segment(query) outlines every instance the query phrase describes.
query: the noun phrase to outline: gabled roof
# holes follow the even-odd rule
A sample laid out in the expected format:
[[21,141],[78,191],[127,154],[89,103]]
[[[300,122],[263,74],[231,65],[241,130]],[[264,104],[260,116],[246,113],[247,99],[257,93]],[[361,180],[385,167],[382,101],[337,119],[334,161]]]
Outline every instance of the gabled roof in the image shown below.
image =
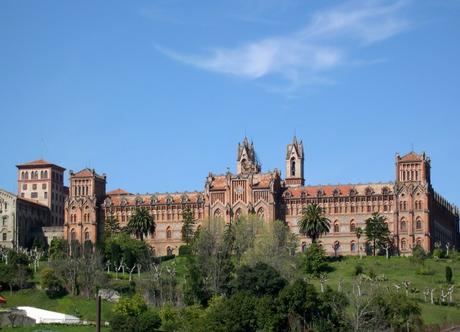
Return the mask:
[[416,152],[412,151],[407,154],[401,157],[399,157],[399,160],[403,162],[406,162],[419,161],[423,160],[423,156],[422,155],[418,155]]
[[107,193],[108,196],[121,195],[130,195],[130,193],[123,189],[119,188],[116,189],[108,192]]
[[62,167],[52,163],[43,159],[40,159],[36,160],[20,164],[16,165],[17,168],[26,168],[41,167],[45,167],[45,166],[58,168],[62,170],[64,170],[66,169]]
[[101,179],[105,179],[105,176],[97,174],[94,169],[85,168],[75,173],[70,172],[72,177],[82,178],[95,176]]

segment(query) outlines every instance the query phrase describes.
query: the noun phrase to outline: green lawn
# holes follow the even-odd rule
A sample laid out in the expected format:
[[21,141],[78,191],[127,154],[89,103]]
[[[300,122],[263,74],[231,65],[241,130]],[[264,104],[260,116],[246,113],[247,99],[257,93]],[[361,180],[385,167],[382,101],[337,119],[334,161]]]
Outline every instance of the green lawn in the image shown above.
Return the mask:
[[[73,315],[89,321],[95,321],[96,317],[96,300],[89,300],[79,297],[70,296],[68,295],[58,299],[49,299],[43,291],[35,289],[27,289],[11,293],[9,292],[3,292],[2,295],[7,298],[7,303],[6,307],[31,306],[39,308]],[[112,304],[103,300],[101,312],[103,321],[108,321],[111,316],[111,310]]]

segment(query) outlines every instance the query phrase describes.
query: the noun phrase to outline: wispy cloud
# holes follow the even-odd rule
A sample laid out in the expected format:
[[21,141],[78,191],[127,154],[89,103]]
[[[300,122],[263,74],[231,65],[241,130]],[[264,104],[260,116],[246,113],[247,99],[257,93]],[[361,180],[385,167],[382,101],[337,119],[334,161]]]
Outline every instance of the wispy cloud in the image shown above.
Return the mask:
[[408,28],[409,22],[400,14],[407,1],[396,1],[391,3],[374,0],[369,1],[353,1],[340,6],[323,10],[315,13],[304,27],[286,36],[273,36],[250,42],[234,48],[215,48],[206,54],[199,55],[183,54],[161,46],[157,46],[158,50],[174,60],[206,70],[253,80],[271,76],[279,77],[288,81],[293,86],[298,86],[310,82],[331,81],[320,77],[327,72],[338,67],[363,61],[354,59],[350,55],[354,49],[371,45],[396,35]]

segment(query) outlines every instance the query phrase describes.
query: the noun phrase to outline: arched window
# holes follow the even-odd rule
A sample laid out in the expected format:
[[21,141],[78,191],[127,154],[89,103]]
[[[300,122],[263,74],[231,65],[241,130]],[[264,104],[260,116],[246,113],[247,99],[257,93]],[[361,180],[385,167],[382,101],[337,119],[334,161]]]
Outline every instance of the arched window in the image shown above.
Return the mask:
[[335,254],[337,254],[340,250],[341,246],[339,241],[335,241],[333,245],[333,249]]
[[235,219],[239,219],[241,215],[241,209],[237,209],[235,213]]
[[417,238],[416,241],[416,245],[421,246],[422,246],[422,240],[419,238]]
[[306,242],[302,242],[301,249],[302,252],[306,252],[307,248],[307,246]]
[[167,255],[169,256],[173,255],[173,250],[169,245],[166,249]]
[[340,232],[340,226],[338,221],[335,221],[334,224],[333,229],[335,234],[336,233]]
[[354,220],[351,220],[350,223],[350,232],[354,233],[356,229],[356,226]]
[[296,164],[294,156],[293,158],[292,156],[290,166],[291,176],[295,176],[296,174]]
[[84,233],[84,237],[85,241],[89,241],[90,239],[90,234],[88,230],[89,229],[85,229]]
[[44,172],[44,179],[47,179],[48,177],[48,173],[46,169]]
[[261,219],[264,219],[264,210],[261,206],[261,208],[259,208],[257,212],[257,216]]
[[356,248],[356,244],[353,240],[350,244],[350,250],[352,253],[356,252],[357,246]]
[[222,216],[221,210],[220,209],[216,209],[214,212],[214,218],[221,218]]
[[401,250],[407,250],[407,243],[406,239],[402,238],[404,239],[401,239]]
[[417,230],[421,230],[422,228],[422,220],[419,218],[417,218],[416,221],[416,228]]
[[405,220],[403,218],[400,223],[400,228],[401,232],[407,232],[407,224]]
[[71,241],[76,241],[76,234],[75,229],[71,229],[71,238],[70,236]]
[[166,237],[167,239],[171,239],[172,238],[172,234],[170,226],[168,226],[166,230]]
[[28,180],[29,176],[28,172],[26,170],[25,175],[25,180]]

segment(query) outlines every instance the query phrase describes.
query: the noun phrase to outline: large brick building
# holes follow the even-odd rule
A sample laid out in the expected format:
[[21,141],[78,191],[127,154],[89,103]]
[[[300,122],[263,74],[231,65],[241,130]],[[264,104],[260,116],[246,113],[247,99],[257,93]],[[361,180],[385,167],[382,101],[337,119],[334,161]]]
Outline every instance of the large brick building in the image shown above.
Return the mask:
[[[148,209],[156,222],[156,232],[147,236],[145,240],[155,249],[158,255],[176,252],[181,243],[182,212],[186,207],[192,210],[199,226],[206,219],[222,218],[229,223],[234,222],[239,216],[251,213],[268,222],[278,219],[285,221],[294,233],[298,233],[297,223],[303,207],[312,203],[318,203],[331,221],[331,231],[319,240],[331,254],[334,246],[340,254],[356,254],[358,251],[354,228],[364,226],[365,220],[375,212],[385,215],[396,245],[402,254],[409,254],[416,243],[431,251],[436,242],[459,245],[459,213],[457,208],[446,200],[432,188],[430,176],[430,160],[426,155],[412,152],[403,156],[396,155],[395,166],[395,182],[337,185],[305,185],[304,174],[304,152],[302,143],[295,138],[287,147],[285,158],[285,179],[279,171],[262,172],[253,144],[245,138],[238,146],[236,174],[229,172],[219,175],[211,173],[207,176],[203,192],[162,193],[137,195],[118,188],[105,194],[105,176],[100,176],[90,169],[71,174],[71,191],[65,207],[66,214],[65,233],[67,239],[98,241],[102,232],[104,218],[110,215],[118,219],[121,226],[125,226],[136,208],[141,206]],[[307,247],[310,240],[300,236],[299,249]],[[82,189],[76,186],[89,183],[89,187]]]

